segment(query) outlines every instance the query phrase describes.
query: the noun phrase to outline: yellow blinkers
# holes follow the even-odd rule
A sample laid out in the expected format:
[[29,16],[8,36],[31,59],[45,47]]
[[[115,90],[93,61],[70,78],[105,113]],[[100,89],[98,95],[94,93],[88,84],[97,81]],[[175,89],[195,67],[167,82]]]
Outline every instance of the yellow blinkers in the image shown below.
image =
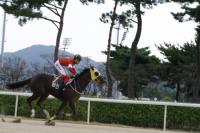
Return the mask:
[[91,79],[94,80],[96,80],[100,75],[100,74],[96,68],[90,68]]

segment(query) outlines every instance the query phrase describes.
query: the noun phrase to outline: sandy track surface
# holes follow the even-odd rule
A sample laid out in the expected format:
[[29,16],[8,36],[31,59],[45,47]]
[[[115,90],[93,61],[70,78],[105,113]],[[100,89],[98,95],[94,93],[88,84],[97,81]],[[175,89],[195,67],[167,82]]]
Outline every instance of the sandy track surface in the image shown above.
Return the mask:
[[4,122],[0,121],[0,133],[185,133],[187,132],[179,131],[165,131],[157,129],[141,128],[131,127],[116,125],[102,125],[93,124],[89,125],[85,124],[81,124],[57,121],[55,126],[48,126],[44,125],[45,121],[44,120],[30,119],[23,119],[22,118],[21,123],[12,123],[12,118],[6,118],[6,122]]

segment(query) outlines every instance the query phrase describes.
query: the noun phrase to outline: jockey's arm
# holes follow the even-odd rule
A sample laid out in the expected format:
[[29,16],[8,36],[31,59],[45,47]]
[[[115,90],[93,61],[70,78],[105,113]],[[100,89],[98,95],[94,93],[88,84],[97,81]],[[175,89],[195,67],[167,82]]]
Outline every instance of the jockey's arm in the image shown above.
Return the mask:
[[70,65],[68,65],[69,70],[73,75],[77,75],[77,72],[75,68],[74,69],[74,65],[73,67],[70,63]]

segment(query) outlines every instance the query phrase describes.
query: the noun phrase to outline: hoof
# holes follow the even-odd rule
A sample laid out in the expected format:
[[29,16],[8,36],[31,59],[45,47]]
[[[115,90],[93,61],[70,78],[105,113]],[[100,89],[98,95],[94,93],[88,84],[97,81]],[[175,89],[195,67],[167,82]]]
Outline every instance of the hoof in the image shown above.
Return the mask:
[[21,123],[21,118],[16,118],[16,119],[11,122],[15,123]]
[[51,126],[55,126],[55,121],[51,120],[49,120],[45,122],[45,125]]

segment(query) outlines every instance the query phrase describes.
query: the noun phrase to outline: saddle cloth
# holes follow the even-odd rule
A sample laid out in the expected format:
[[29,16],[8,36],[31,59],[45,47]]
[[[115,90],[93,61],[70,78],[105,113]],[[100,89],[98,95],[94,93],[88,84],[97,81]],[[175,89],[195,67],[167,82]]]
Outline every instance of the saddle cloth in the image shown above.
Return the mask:
[[55,76],[55,78],[52,82],[52,87],[56,88],[57,89],[61,88],[62,89],[63,89],[69,84],[73,81],[72,80],[71,78],[67,83],[64,83],[64,79],[63,76],[58,75],[60,76]]

